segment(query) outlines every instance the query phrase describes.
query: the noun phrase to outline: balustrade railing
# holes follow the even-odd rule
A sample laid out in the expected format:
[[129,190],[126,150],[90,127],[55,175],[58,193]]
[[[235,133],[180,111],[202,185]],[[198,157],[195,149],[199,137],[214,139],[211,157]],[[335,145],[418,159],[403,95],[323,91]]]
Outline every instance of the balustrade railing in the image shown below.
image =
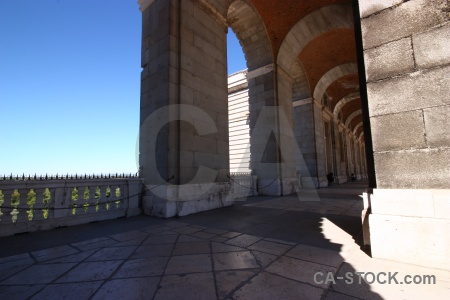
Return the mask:
[[110,219],[126,216],[132,216],[140,214],[139,202],[142,186],[142,180],[138,178],[114,178],[82,179],[78,178],[65,179],[55,176],[39,179],[24,177],[22,178],[16,177],[0,178],[0,236],[5,236],[23,232],[29,232]]
[[46,180],[63,180],[63,179],[67,180],[100,179],[119,179],[121,178],[126,179],[135,178],[139,178],[138,173],[126,173],[90,174],[82,174],[68,175],[70,174],[62,175],[57,174],[55,175],[47,175],[49,174],[41,175],[43,174],[37,175],[24,175],[26,174],[18,175],[12,175],[14,174],[6,175],[0,175],[0,181],[22,181],[37,180],[41,181]]

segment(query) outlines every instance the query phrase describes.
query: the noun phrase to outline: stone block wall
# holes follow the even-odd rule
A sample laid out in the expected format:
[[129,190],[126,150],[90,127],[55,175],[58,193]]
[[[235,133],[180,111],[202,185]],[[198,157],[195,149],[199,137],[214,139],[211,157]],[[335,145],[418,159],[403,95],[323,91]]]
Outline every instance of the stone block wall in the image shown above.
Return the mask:
[[372,213],[369,218],[372,253],[374,257],[439,268],[449,269],[450,239],[447,233],[450,229],[450,131],[449,126],[450,104],[450,30],[448,1],[435,0],[387,1],[359,0],[366,74],[369,111],[373,144],[377,188],[371,197]]
[[[450,109],[450,49],[449,45],[450,27],[445,1],[432,0],[390,1],[391,5],[368,1],[360,1],[362,21],[361,19],[370,116],[372,127],[377,184],[378,188],[449,188],[450,176],[450,130],[448,124]],[[434,163],[427,167],[429,161]]]
[[[147,183],[160,183],[151,162],[156,157],[157,170],[163,179],[174,177],[172,183],[182,184],[189,183],[196,175],[200,166],[217,171],[216,182],[226,182],[229,171],[228,132],[228,106],[226,40],[226,25],[217,20],[198,3],[192,0],[180,1],[168,1],[156,0],[142,12],[143,21],[141,111],[140,165],[144,167],[143,173]],[[169,105],[183,105],[200,108],[211,124],[204,124],[206,120],[188,109],[173,110],[170,108],[166,116],[162,116],[160,121],[168,124],[159,131],[156,145],[151,143],[155,140],[151,136],[152,124],[145,124],[146,118],[159,109]],[[186,115],[188,121],[179,122],[172,117],[178,115]],[[202,134],[200,128],[212,128],[206,134]]]
[[[316,158],[315,151],[316,153],[314,132],[313,113],[311,99],[302,105],[294,106],[293,109],[295,123],[294,124],[294,130],[297,142],[304,160],[306,164],[307,170],[312,177],[317,177],[316,166]],[[297,166],[297,170],[300,174],[304,174],[304,171],[301,166]]]

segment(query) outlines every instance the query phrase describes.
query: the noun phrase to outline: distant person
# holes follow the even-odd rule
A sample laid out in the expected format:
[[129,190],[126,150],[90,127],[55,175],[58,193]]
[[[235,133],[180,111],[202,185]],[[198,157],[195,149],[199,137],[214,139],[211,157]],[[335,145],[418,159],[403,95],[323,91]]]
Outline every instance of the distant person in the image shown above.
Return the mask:
[[327,175],[328,184],[331,185],[334,181],[334,174],[331,172],[328,174]]
[[356,177],[353,172],[350,176],[351,181],[354,182],[356,179]]

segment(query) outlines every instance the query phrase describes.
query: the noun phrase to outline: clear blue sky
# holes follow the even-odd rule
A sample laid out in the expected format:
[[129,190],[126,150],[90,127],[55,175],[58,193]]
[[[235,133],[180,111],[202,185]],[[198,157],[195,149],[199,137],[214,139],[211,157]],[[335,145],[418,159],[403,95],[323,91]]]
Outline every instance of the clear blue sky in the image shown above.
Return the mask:
[[[141,15],[136,0],[0,0],[0,174],[51,174],[137,172],[136,149],[139,125]],[[229,74],[245,68],[245,61],[238,42],[230,30],[228,35],[229,55]]]

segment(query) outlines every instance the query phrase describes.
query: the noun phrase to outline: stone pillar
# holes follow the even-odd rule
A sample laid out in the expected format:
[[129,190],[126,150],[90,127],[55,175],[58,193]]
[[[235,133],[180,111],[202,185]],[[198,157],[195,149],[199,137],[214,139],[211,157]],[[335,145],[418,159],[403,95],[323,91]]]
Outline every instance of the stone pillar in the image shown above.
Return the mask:
[[142,183],[141,179],[128,179],[127,182],[128,186],[127,187],[127,192],[128,204],[126,212],[126,216],[129,217],[136,216],[141,214],[140,202],[141,196],[140,198],[140,194],[142,191]]
[[354,137],[353,145],[354,149],[355,157],[355,175],[358,180],[361,179],[360,154],[358,145],[358,141],[356,137]]
[[369,218],[372,253],[374,257],[445,269],[450,269],[450,176],[450,83],[450,51],[449,42],[450,30],[447,1],[433,0],[385,1],[359,0],[371,130],[372,134],[377,187],[371,197],[372,213]]
[[347,131],[346,137],[347,141],[347,145],[348,145],[347,149],[348,155],[348,164],[349,176],[351,173],[355,173],[355,167],[354,152],[354,148],[351,133],[350,131]]
[[327,158],[325,138],[324,118],[321,105],[318,101],[314,101],[312,106],[314,115],[314,129],[316,148],[317,169],[317,173],[318,183],[319,187],[328,187],[327,172]]
[[[266,122],[262,123],[261,112],[265,106],[276,107],[275,80],[274,67],[272,65],[262,68],[250,71],[247,75],[249,90],[249,113],[250,135],[250,150],[251,154],[250,167],[252,171],[258,178],[258,192],[263,195],[281,195],[282,191],[281,182],[280,169],[278,164],[280,155],[278,145],[278,137],[275,131],[276,120],[276,115],[274,111],[267,111]],[[258,133],[255,128],[268,124],[267,128],[257,128],[263,130]],[[274,131],[270,132],[271,128]]]
[[229,197],[230,184],[227,176],[229,172],[227,75],[226,20],[203,1],[187,0],[140,1],[142,14],[142,57],[140,135],[140,159],[141,177],[145,178],[146,188],[151,191],[144,198],[143,209],[147,214],[165,217],[187,214],[233,204]]
[[368,170],[367,165],[366,152],[365,145],[363,142],[362,147],[362,156],[363,160],[364,174],[365,175],[364,178],[368,178]]
[[311,98],[299,100],[293,102],[294,126],[294,130],[297,143],[301,153],[297,155],[302,155],[305,162],[303,166],[298,162],[297,165],[297,172],[300,176],[301,184],[302,187],[307,186],[319,187],[317,175],[316,138],[314,128],[313,104]]
[[285,195],[295,192],[294,184],[298,183],[295,167],[295,139],[293,127],[292,104],[292,84],[285,77],[279,76],[276,72],[274,65],[269,65],[248,72],[247,76],[249,88],[250,124],[251,150],[251,169],[258,178],[258,193],[264,195]]

